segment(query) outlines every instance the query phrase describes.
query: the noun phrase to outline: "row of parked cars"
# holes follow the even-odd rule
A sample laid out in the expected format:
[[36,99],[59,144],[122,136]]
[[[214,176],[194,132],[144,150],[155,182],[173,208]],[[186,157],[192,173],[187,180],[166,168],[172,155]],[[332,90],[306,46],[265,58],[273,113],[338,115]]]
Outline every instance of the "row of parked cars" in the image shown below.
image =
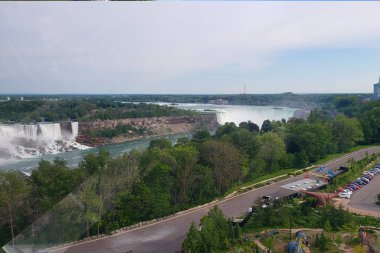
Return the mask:
[[363,175],[351,183],[347,185],[346,186],[343,192],[341,192],[337,195],[342,198],[350,198],[352,193],[358,190],[359,190],[370,182],[375,176],[380,174],[380,163],[373,168],[373,169],[363,172]]

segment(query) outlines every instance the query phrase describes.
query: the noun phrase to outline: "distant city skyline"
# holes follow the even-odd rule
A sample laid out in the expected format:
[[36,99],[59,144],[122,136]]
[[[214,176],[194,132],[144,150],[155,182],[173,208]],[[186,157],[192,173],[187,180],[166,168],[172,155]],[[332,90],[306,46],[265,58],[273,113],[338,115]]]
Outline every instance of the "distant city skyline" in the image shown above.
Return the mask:
[[203,94],[242,94],[245,86],[247,94],[294,93],[372,93],[380,74],[380,18],[380,3],[373,2],[295,2],[136,2],[132,3],[76,2],[34,2],[30,3],[0,2],[0,94]]

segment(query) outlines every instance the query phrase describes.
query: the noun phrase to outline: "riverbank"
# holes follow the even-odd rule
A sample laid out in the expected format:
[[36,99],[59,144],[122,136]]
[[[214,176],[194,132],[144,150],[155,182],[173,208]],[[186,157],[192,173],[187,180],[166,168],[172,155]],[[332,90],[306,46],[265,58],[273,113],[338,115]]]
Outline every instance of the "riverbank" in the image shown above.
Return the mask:
[[152,117],[150,118],[134,118],[111,120],[101,120],[79,123],[79,133],[76,139],[77,142],[87,146],[95,147],[96,146],[108,144],[116,144],[144,138],[179,134],[184,134],[199,130],[207,130],[211,131],[216,129],[219,125],[216,114],[214,113],[204,113],[196,115],[180,116]]

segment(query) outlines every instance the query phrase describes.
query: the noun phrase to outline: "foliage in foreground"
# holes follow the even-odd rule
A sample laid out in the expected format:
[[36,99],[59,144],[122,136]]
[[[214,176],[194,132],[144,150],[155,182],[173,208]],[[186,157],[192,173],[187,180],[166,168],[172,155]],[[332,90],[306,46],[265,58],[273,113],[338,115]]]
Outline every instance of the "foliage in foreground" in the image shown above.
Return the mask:
[[[242,229],[243,234],[259,233],[265,230],[270,230],[284,228],[320,228],[324,229],[325,233],[321,233],[317,235],[313,243],[313,247],[321,252],[327,252],[332,245],[333,241],[326,234],[336,233],[342,231],[357,235],[359,226],[369,226],[380,227],[380,219],[372,217],[360,216],[352,214],[340,208],[336,208],[333,206],[328,206],[320,208],[316,207],[315,199],[309,198],[304,199],[287,199],[281,200],[266,208],[263,208],[259,205],[254,207],[252,215]],[[203,230],[203,225],[201,231],[198,231],[193,224],[188,233],[181,250],[190,249],[183,252],[210,252],[199,246],[204,244],[201,234]],[[230,244],[225,244],[218,242],[219,244],[214,246],[215,252],[224,252],[232,248],[243,248],[249,244],[239,239]],[[274,243],[273,238],[268,238],[263,244],[272,249]],[[209,214],[201,219],[201,226],[204,219],[212,216]],[[207,229],[204,233],[208,233]],[[217,215],[222,217],[222,214]]]
[[231,221],[226,219],[224,215],[220,209],[216,206],[213,207],[206,216],[202,217],[200,224],[200,230],[197,229],[193,222],[182,245],[182,251],[185,253],[202,253],[221,252],[227,249],[232,245],[236,243],[241,242],[241,233],[239,225],[233,225]]
[[284,200],[279,202],[274,205],[264,209],[260,207],[256,207],[252,216],[243,228],[243,231],[248,232],[252,231],[253,232],[269,228],[288,228],[291,226],[294,228],[298,227],[309,228],[322,228],[329,232],[330,231],[336,232],[341,230],[348,231],[356,231],[360,225],[380,227],[380,219],[372,217],[363,216],[359,216],[348,212],[342,208],[337,208],[329,205],[325,207],[317,208],[315,199],[308,198],[301,201],[299,199],[289,200]]

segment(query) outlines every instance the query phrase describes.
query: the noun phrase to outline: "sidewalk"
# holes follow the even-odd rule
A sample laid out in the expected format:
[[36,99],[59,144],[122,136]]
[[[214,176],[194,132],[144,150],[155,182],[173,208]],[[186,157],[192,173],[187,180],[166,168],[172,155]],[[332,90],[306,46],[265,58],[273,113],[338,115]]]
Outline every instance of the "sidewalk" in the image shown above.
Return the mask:
[[335,198],[333,199],[334,203],[334,205],[337,209],[338,208],[341,206],[346,210],[352,213],[353,213],[365,216],[370,216],[378,218],[380,218],[380,212],[378,212],[364,211],[357,208],[350,207],[348,204],[350,201],[349,199]]

